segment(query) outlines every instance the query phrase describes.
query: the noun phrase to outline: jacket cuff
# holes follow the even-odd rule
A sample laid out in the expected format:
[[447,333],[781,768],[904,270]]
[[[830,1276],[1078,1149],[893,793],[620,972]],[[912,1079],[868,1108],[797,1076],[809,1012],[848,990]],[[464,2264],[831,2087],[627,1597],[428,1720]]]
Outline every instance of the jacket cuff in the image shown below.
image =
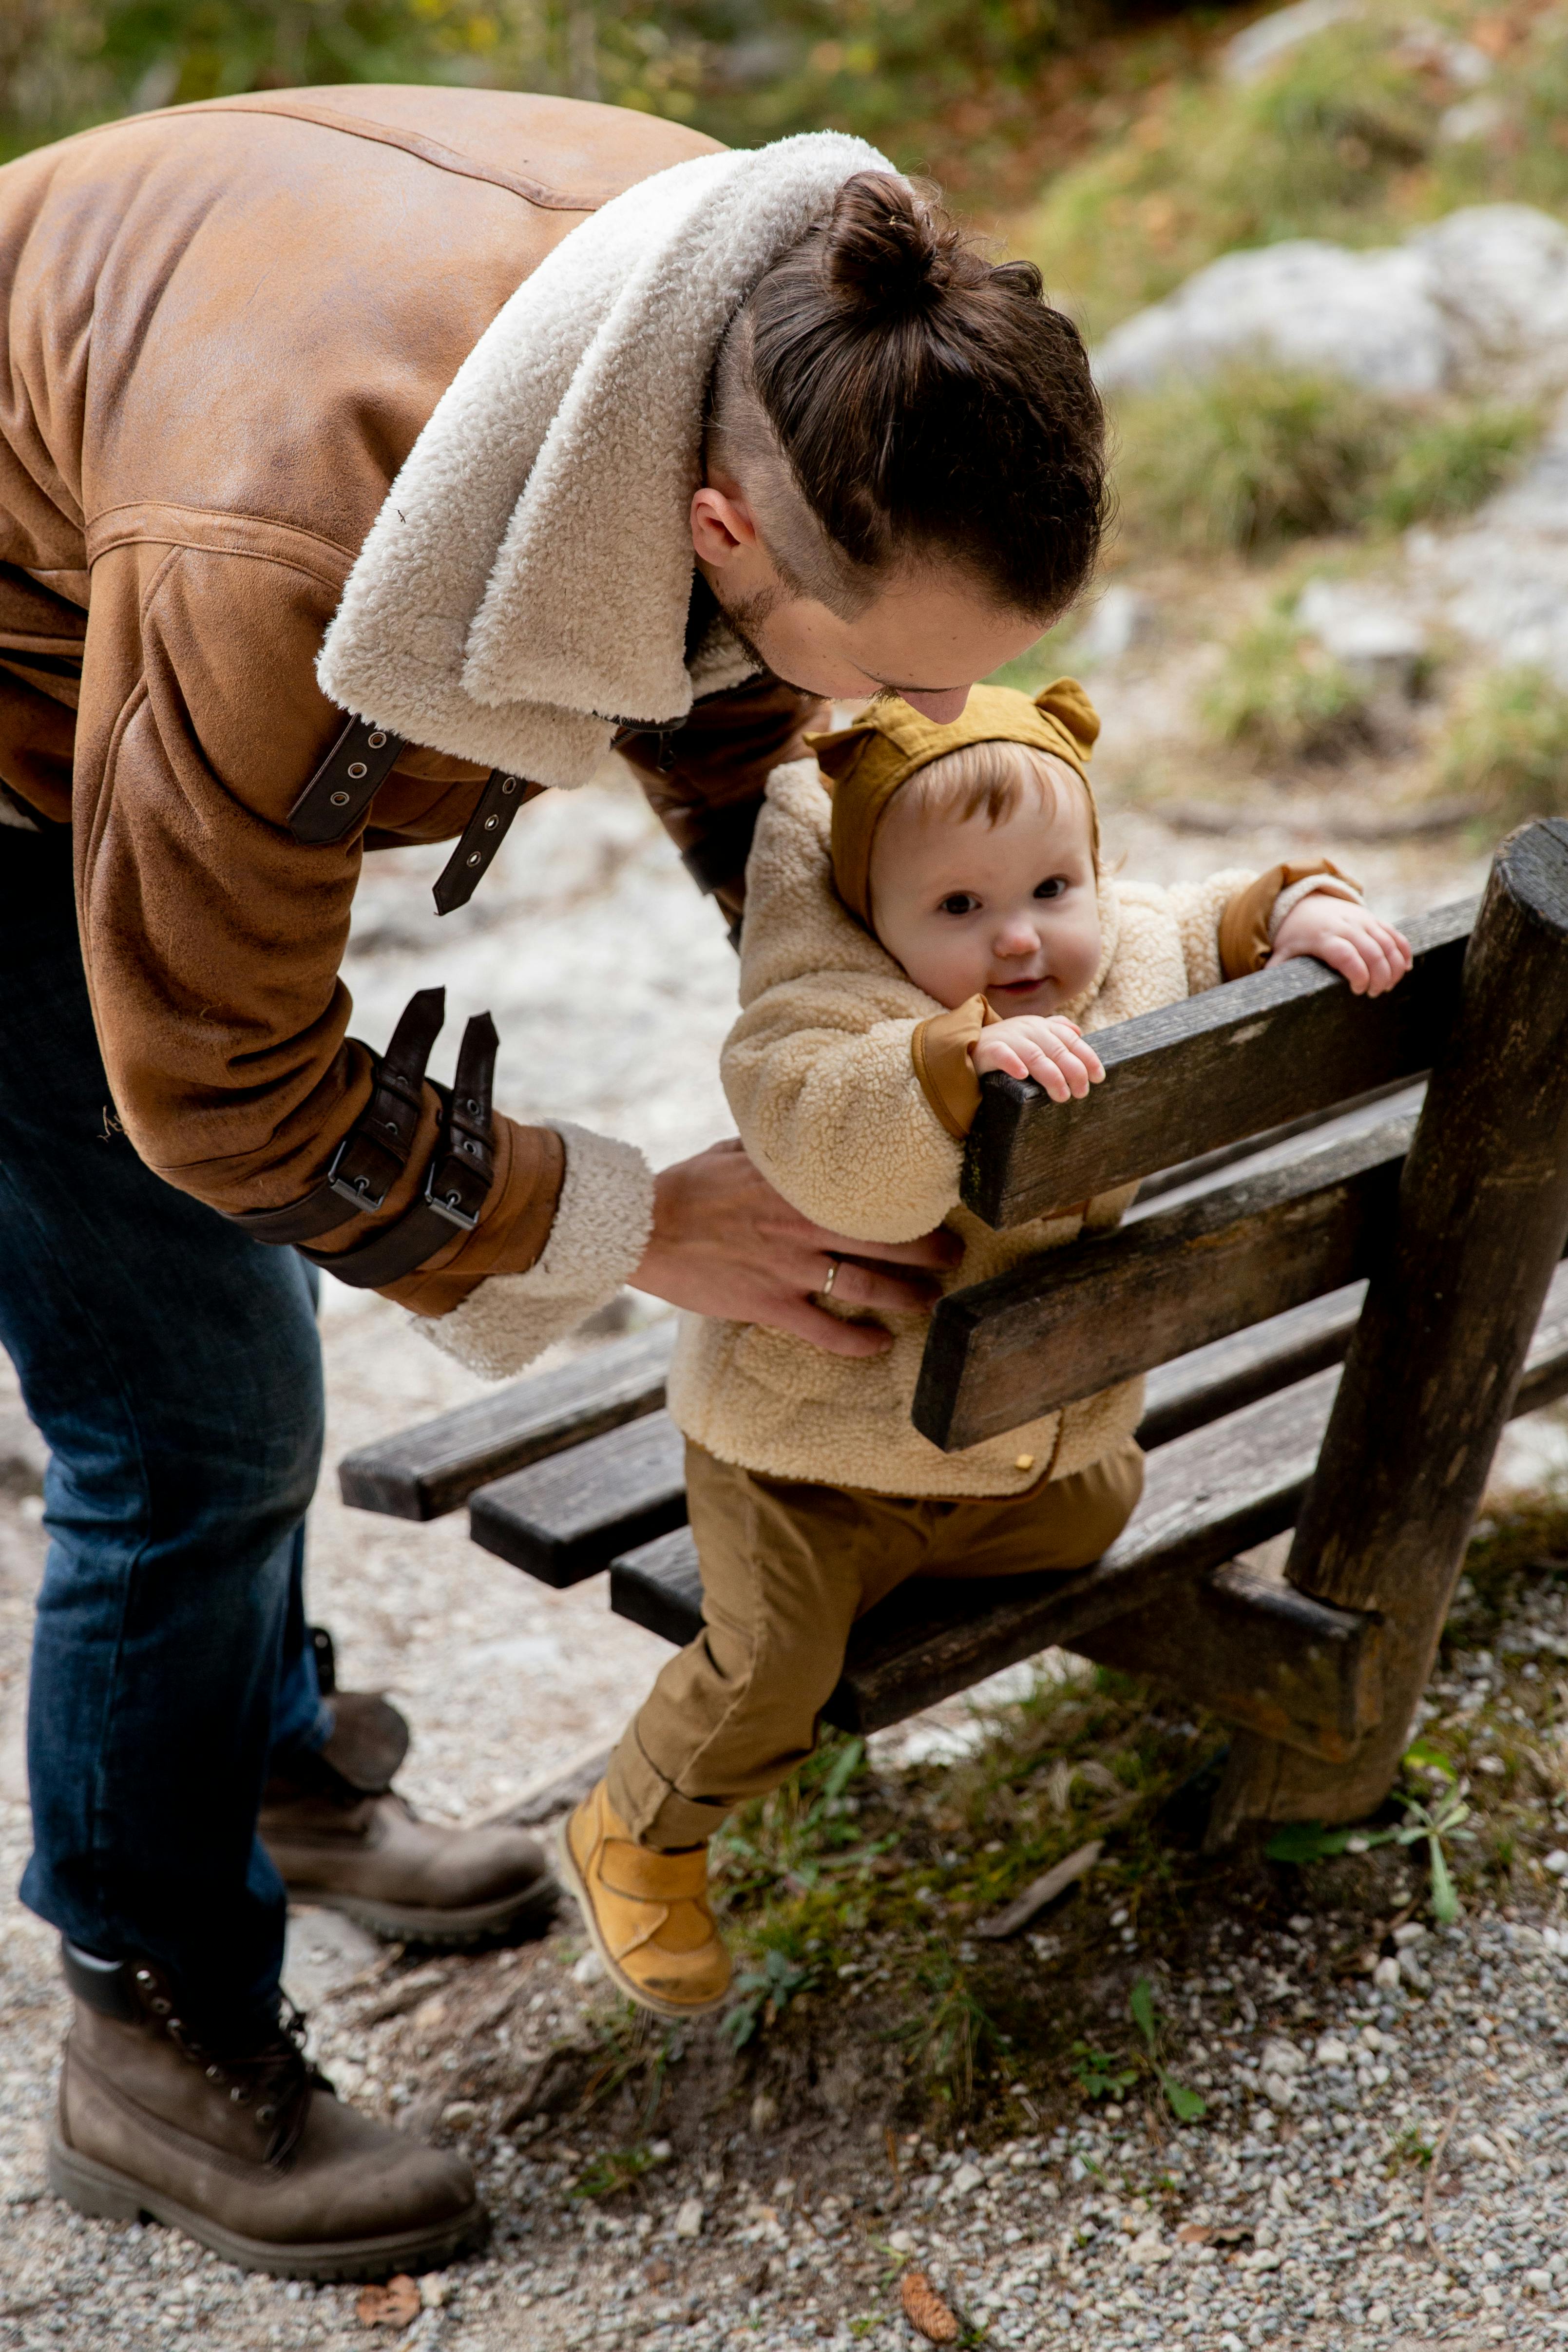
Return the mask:
[[417,1318],[417,1328],[431,1343],[488,1379],[511,1377],[616,1294],[637,1268],[653,1227],[654,1175],[642,1153],[631,1145],[563,1122],[549,1122],[565,1148],[565,1173],[550,1234],[537,1262],[524,1273],[490,1275],[456,1308],[437,1319]]
[[911,1053],[916,1077],[928,1103],[947,1132],[958,1139],[967,1138],[981,1101],[980,1080],[968,1050],[984,1029],[999,1019],[981,992],[958,1006],[917,1024],[911,1038]]
[[1360,887],[1329,859],[1297,864],[1282,863],[1272,867],[1226,903],[1218,924],[1218,945],[1223,979],[1230,981],[1261,970],[1272,952],[1273,938],[1285,914],[1275,912],[1284,893],[1291,892],[1291,906],[1318,887],[1336,896],[1360,898]]

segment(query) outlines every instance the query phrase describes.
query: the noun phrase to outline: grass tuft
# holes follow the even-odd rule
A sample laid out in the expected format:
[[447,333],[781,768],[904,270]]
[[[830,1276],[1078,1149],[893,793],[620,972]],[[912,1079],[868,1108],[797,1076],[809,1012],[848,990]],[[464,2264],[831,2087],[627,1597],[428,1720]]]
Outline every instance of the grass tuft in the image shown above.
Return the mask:
[[1401,530],[1419,520],[1449,521],[1471,510],[1510,477],[1538,439],[1542,415],[1534,405],[1395,401],[1333,377],[1241,359],[1200,380],[1179,380],[1127,399],[1118,407],[1119,489],[1125,532],[1133,546],[1153,546],[1200,558],[1230,552],[1262,556],[1294,539],[1363,529]]
[[1254,749],[1264,756],[1284,761],[1332,755],[1370,738],[1369,687],[1299,628],[1288,614],[1277,612],[1238,634],[1227,650],[1222,669],[1202,698],[1200,708],[1205,720],[1220,740]]
[[1361,514],[1368,479],[1383,466],[1393,431],[1392,404],[1342,380],[1253,362],[1236,362],[1201,381],[1182,380],[1126,400],[1118,410],[1121,500],[1127,536],[1200,557],[1230,551],[1259,552],[1286,540],[1350,528]]
[[1367,501],[1367,519],[1375,526],[1398,530],[1420,520],[1441,521],[1458,520],[1499,488],[1512,476],[1540,436],[1542,411],[1530,404],[1482,404],[1435,415],[1412,430]]
[[1506,824],[1568,812],[1568,692],[1543,670],[1531,665],[1514,665],[1484,675],[1462,703],[1449,730],[1439,759],[1438,790],[1479,800]]

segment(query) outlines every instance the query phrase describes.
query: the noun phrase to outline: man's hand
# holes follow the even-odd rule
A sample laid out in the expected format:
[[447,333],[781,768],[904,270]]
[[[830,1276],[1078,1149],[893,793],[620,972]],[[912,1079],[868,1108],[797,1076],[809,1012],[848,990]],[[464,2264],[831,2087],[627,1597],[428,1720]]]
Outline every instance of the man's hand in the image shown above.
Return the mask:
[[890,1335],[878,1326],[841,1320],[812,1302],[829,1282],[836,1304],[898,1312],[927,1309],[940,1292],[934,1274],[956,1262],[963,1250],[955,1237],[941,1230],[908,1244],[874,1244],[829,1233],[797,1213],[757,1171],[738,1140],[729,1139],[660,1172],[656,1180],[654,1229],[647,1251],[630,1279],[633,1286],[686,1309],[724,1319],[762,1324],[802,1336],[829,1352],[852,1358],[882,1354],[891,1344]]
[[1050,1098],[1058,1102],[1087,1097],[1091,1085],[1104,1079],[1103,1066],[1075,1023],[1063,1016],[1023,1015],[1005,1019],[985,1028],[968,1050],[976,1073],[997,1069],[1018,1079],[1034,1078],[1043,1086]]
[[1314,957],[1345,978],[1354,993],[1376,996],[1393,988],[1411,969],[1412,954],[1408,942],[1399,932],[1370,915],[1360,903],[1315,890],[1296,904],[1280,926],[1268,966],[1271,967],[1296,957]]

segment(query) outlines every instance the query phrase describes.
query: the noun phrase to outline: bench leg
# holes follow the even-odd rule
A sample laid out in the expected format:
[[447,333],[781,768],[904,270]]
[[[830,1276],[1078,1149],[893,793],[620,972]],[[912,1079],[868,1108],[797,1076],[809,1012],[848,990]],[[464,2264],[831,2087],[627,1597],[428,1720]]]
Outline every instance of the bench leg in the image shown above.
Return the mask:
[[1568,998],[1568,824],[1556,820],[1523,828],[1499,853],[1466,958],[1458,1020],[1435,1070],[1402,1181],[1393,1246],[1373,1278],[1287,1567],[1287,1579],[1318,1601],[1383,1617],[1378,1721],[1345,1764],[1330,1764],[1243,1732],[1236,1740],[1210,1828],[1210,1844],[1224,1841],[1245,1819],[1352,1821],[1373,1810],[1392,1786],[1432,1664],[1499,1438],[1568,1225],[1568,1058],[1563,1037]]

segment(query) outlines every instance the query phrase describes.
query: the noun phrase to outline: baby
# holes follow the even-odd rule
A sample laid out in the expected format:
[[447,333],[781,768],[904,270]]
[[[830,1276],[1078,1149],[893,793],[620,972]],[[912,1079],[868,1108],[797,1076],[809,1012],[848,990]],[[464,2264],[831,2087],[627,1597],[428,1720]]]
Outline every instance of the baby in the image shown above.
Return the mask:
[[[1062,679],[1037,697],[976,688],[960,720],[939,726],[889,698],[773,776],[748,868],[739,1017],[723,1050],[722,1080],[742,1140],[756,1164],[795,1207],[832,1233],[890,1244],[946,1225],[964,1244],[949,1283],[968,1285],[1118,1222],[1132,1186],[1025,1226],[994,1233],[958,1205],[963,1148],[987,1069],[1037,1079],[1056,1102],[1084,1097],[1103,1076],[1091,1033],[1286,957],[1316,955],[1362,993],[1381,993],[1410,968],[1407,943],[1362,908],[1358,888],[1326,861],[1163,888],[1111,879],[1103,868],[1087,761],[1100,724],[1079,687]],[[774,1328],[684,1317],[669,1386],[669,1409],[687,1439],[689,1506],[703,1580],[703,1633],[665,1666],[599,1784],[564,1826],[561,1861],[606,1969],[623,1992],[662,2016],[687,2016],[723,1999],[731,1966],[707,1899],[706,1842],[731,1809],[779,1785],[809,1755],[855,1620],[906,1579],[1075,1570],[1092,1562],[1121,1531],[1142,1492],[1142,1381],[1133,1380],[959,1453],[943,1454],[910,1420],[927,1318],[883,1315],[880,1352],[847,1359]],[[844,1259],[825,1258],[821,1295],[834,1314],[853,1313],[835,1293]]]

